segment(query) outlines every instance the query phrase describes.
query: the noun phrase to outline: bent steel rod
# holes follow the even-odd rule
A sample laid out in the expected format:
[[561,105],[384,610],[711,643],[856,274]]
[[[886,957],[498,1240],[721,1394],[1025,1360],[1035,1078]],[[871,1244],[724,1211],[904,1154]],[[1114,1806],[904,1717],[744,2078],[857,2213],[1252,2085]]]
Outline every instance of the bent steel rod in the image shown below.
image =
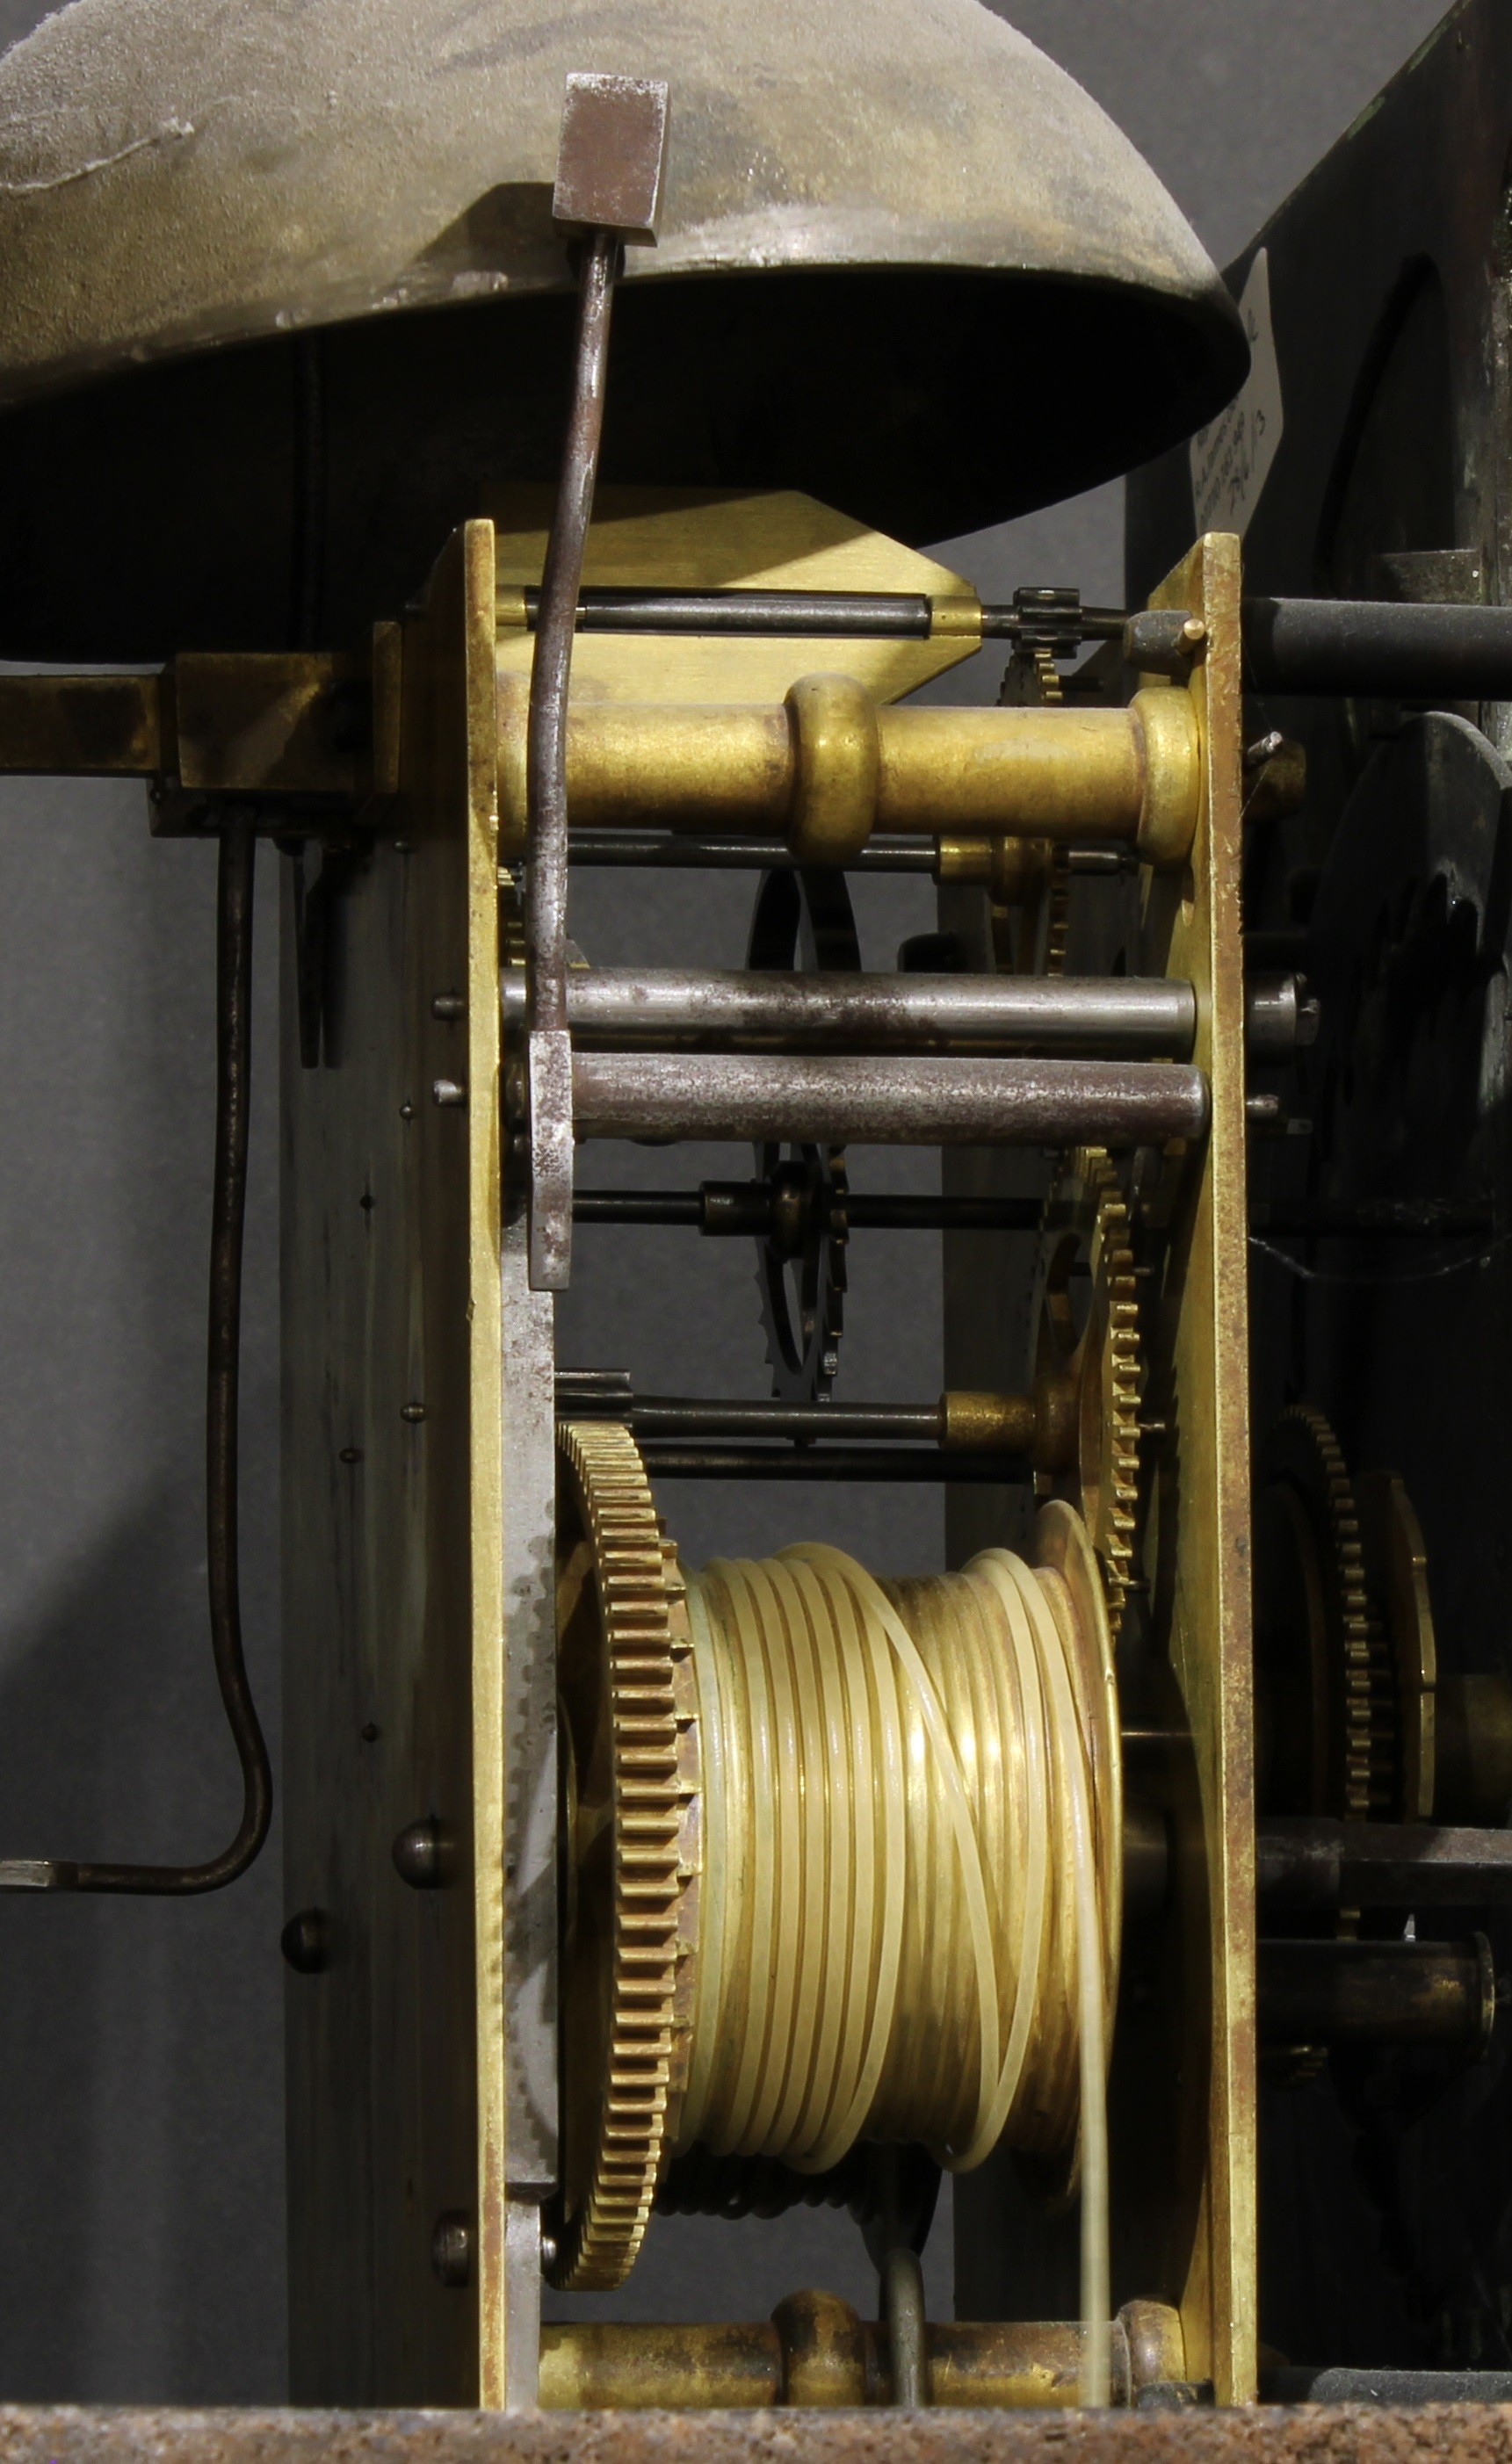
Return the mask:
[[1129,1146],[1199,1136],[1207,1126],[1208,1099],[1204,1076],[1191,1066],[1145,1062],[1013,1061],[930,1056],[883,1059],[577,1052],[573,1057],[573,1110],[580,1136],[592,1137],[923,1145],[1029,1144]]
[[704,1041],[738,1049],[750,1045],[866,1052],[988,1045],[1062,1054],[1187,1060],[1195,1041],[1196,1003],[1192,986],[1176,979],[1021,978],[989,975],[574,968],[567,973],[567,1020],[577,1045]]
[[204,1863],[189,1865],[90,1863],[44,1859],[0,1859],[0,1891],[40,1890],[162,1896],[192,1896],[222,1888],[247,1871],[266,1841],[272,1812],[272,1772],[247,1674],[240,1617],[238,1522],[238,1418],[241,1291],[250,1108],[254,895],[256,817],[249,812],[229,817],[220,835],[217,914],[217,1101],[210,1275],[206,1438],[208,1580],[212,1654],[216,1677],[242,1775],[243,1806],[237,1829],[223,1852]]
[[572,394],[556,506],[547,544],[531,674],[527,727],[528,891],[525,919],[530,964],[531,1164],[529,1220],[529,1276],[533,1289],[564,1288],[570,1270],[572,1161],[571,1086],[565,994],[568,862],[567,725],[575,612],[594,496],[601,438],[613,287],[620,251],[614,234],[601,228],[588,234],[581,265]]

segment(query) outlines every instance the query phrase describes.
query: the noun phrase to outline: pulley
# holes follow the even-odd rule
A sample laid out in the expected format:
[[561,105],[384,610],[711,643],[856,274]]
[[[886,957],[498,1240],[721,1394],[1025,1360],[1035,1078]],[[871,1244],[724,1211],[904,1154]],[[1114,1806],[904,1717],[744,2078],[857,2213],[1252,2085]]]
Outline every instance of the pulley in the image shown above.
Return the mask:
[[1001,2143],[1035,2159],[1041,2178],[1081,2182],[1093,2216],[1106,2198],[1102,2093],[1121,1932],[1123,1809],[1118,1713],[1102,1579],[1081,1518],[1058,1499],[1040,1510],[1032,1563],[993,1548],[957,1573],[882,1582],[833,1547],[804,1543],[765,1561],[719,1561],[691,1573],[663,1537],[635,1443],[621,1425],[590,1421],[561,1429],[558,1592],[568,1894],[564,1968],[564,2189],[554,2229],[557,2283],[577,2290],[616,2284],[632,2265],[668,2161],[695,2147],[822,2175],[864,2143],[928,2147],[950,2169],[971,2169]]

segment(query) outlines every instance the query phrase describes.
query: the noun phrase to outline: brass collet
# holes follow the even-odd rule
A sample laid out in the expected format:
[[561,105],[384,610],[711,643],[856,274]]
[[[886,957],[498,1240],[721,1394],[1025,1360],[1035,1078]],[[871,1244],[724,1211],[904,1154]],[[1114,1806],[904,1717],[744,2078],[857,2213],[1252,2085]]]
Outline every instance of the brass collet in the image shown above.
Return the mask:
[[[796,681],[779,707],[576,703],[568,722],[567,781],[570,819],[584,825],[656,826],[740,836],[780,835],[802,861],[838,865],[855,858],[874,829],[957,838],[1128,843],[1149,865],[1177,867],[1189,858],[1200,808],[1202,766],[1196,711],[1185,686],[1146,686],[1126,708],[878,706],[856,678],[818,673]],[[524,699],[516,678],[504,678],[500,693],[499,782],[501,853],[521,854],[525,845]]]

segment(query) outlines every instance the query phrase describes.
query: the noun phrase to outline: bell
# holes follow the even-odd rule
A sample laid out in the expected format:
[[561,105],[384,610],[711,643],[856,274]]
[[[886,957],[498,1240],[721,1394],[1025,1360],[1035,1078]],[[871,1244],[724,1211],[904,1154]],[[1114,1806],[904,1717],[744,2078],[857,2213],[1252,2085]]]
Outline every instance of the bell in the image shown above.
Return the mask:
[[275,0],[207,11],[193,0],[73,0],[0,63],[0,655],[58,661],[159,660],[190,644],[229,649],[342,645],[406,603],[450,531],[510,485],[556,476],[570,356],[571,266],[550,205],[566,75],[590,69],[666,79],[673,121],[659,243],[631,250],[615,320],[602,479],[611,485],[800,490],[912,543],[959,535],[1042,505],[1145,461],[1212,415],[1243,377],[1247,351],[1232,301],[1192,232],[1134,148],[1067,75],[974,0],[632,0],[545,8],[541,0],[315,0],[293,14]]

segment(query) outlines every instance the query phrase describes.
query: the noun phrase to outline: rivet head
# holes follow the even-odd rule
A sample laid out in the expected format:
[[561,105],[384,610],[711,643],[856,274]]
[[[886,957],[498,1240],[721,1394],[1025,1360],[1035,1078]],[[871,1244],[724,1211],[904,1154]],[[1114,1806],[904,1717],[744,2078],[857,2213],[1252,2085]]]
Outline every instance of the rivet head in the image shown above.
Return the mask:
[[467,1100],[466,1088],[458,1083],[443,1078],[438,1078],[433,1082],[432,1092],[434,1102],[440,1108],[455,1108],[464,1106]]
[[472,2253],[472,2226],[470,2217],[461,2211],[447,2211],[438,2215],[433,2233],[431,2250],[432,2267],[440,2283],[450,2289],[464,2289],[470,2280]]
[[439,1821],[429,1815],[408,1825],[394,1839],[391,1854],[396,1872],[412,1889],[439,1889],[450,1880],[451,1861],[450,1840]]
[[340,1450],[339,1460],[345,1465],[354,1465],[359,1463],[364,1460],[362,1449],[354,1446],[346,1446]]
[[412,1400],[401,1406],[400,1416],[403,1420],[409,1423],[420,1423],[426,1419],[426,1408],[423,1402]]
[[330,1963],[330,1922],[324,1911],[318,1908],[307,1908],[290,1916],[280,1934],[280,1950],[287,1965],[297,1973],[309,1975],[322,1972]]

